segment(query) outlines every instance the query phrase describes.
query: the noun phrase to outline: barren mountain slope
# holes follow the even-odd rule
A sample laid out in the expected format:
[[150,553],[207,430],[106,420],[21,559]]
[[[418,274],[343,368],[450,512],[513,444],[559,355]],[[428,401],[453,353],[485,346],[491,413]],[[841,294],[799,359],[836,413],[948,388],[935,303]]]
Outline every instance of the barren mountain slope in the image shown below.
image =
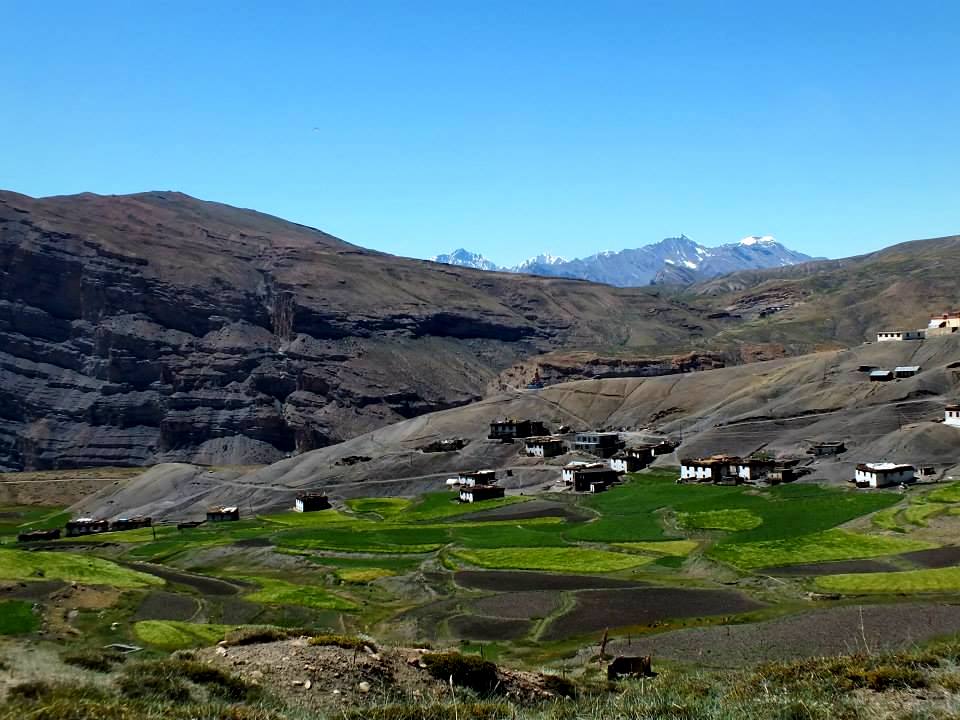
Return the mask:
[[931,315],[957,309],[960,302],[960,281],[956,275],[960,262],[960,235],[902,243],[871,254],[840,260],[812,262],[778,269],[739,272],[695,286],[691,291],[714,304],[716,309],[754,321],[730,326],[716,338],[716,346],[738,342],[772,342],[784,344],[794,352],[828,344],[853,345],[872,338],[878,330],[925,327]]
[[[573,458],[572,454],[544,462],[520,456],[522,444],[504,445],[486,440],[489,421],[504,416],[531,417],[579,428],[622,428],[632,433],[631,442],[664,434],[683,441],[676,454],[662,458],[660,463],[676,463],[679,456],[717,453],[746,454],[763,449],[778,455],[803,455],[813,441],[844,440],[850,450],[836,459],[818,462],[813,479],[840,481],[850,477],[854,463],[868,461],[900,461],[936,465],[941,469],[960,463],[960,430],[934,421],[943,418],[943,404],[960,396],[960,368],[948,367],[960,360],[960,338],[944,338],[920,343],[886,343],[682,375],[581,381],[496,396],[467,406],[425,415],[373,431],[341,444],[303,454],[251,472],[239,470],[214,471],[189,465],[158,466],[121,488],[108,491],[77,506],[78,511],[108,515],[120,512],[143,512],[178,518],[198,515],[211,502],[239,503],[249,511],[289,506],[297,489],[324,487],[333,497],[410,494],[441,488],[446,477],[457,470],[490,467],[510,469],[512,476],[501,475],[507,489],[547,488],[559,478],[559,466]],[[884,383],[870,382],[861,365],[888,367],[913,364],[923,368],[915,377]],[[431,441],[454,436],[471,440],[462,451],[425,454],[417,449]],[[341,464],[350,455],[370,458],[352,465]]]
[[142,464],[170,460],[221,463],[272,462],[291,452],[320,447],[404,418],[477,399],[489,381],[518,358],[559,348],[670,348],[712,333],[720,326],[684,304],[649,289],[622,290],[577,281],[488,273],[395,257],[358,248],[319,231],[262,214],[162,191],[128,196],[83,195],[38,199],[0,192],[0,470]]

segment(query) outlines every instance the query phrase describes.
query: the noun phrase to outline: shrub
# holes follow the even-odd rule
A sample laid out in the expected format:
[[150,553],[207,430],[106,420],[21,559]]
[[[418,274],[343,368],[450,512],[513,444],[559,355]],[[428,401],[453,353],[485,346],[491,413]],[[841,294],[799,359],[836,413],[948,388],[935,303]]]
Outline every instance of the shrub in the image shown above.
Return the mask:
[[117,682],[118,689],[123,696],[129,699],[157,699],[177,703],[184,703],[191,700],[190,690],[184,681],[177,676],[169,672],[162,661],[157,663],[141,663],[127,668]]
[[914,668],[898,666],[891,666],[887,665],[868,671],[865,676],[866,686],[872,690],[879,691],[890,689],[915,688],[922,688],[928,685],[926,677],[922,672]]
[[367,641],[359,637],[336,634],[321,634],[313,637],[309,640],[309,644],[313,646],[335,646],[343,649],[362,650],[365,646],[369,646],[372,650],[376,651],[376,647],[373,642]]
[[71,683],[62,683],[33,680],[15,685],[8,691],[8,699],[12,701],[22,701],[50,703],[58,701],[77,703],[87,700],[104,700],[110,697],[106,692],[99,688]]
[[354,710],[344,716],[348,720],[497,720],[515,717],[510,708],[504,704],[482,703],[444,704],[438,704],[425,706],[413,704],[400,704]]
[[224,638],[226,645],[235,646],[261,644],[285,640],[300,634],[292,630],[274,627],[266,627],[248,626],[229,631]]
[[432,653],[423,655],[422,659],[431,675],[437,679],[446,682],[452,681],[455,685],[467,687],[479,692],[484,693],[493,691],[498,684],[497,669],[495,664],[476,656],[466,656],[456,652]]
[[126,658],[124,654],[114,650],[102,649],[89,649],[62,653],[61,658],[64,663],[97,672],[105,673],[110,671],[114,665],[124,662]]
[[577,688],[574,682],[567,678],[556,675],[546,675],[544,678],[544,685],[545,689],[558,696],[568,698],[575,698],[577,695]]
[[127,698],[160,698],[175,702],[184,702],[190,699],[191,694],[185,680],[204,687],[210,695],[229,702],[251,701],[260,697],[259,689],[238,677],[225,672],[216,667],[192,660],[170,659],[160,661],[140,663],[128,668],[119,682],[121,693]]

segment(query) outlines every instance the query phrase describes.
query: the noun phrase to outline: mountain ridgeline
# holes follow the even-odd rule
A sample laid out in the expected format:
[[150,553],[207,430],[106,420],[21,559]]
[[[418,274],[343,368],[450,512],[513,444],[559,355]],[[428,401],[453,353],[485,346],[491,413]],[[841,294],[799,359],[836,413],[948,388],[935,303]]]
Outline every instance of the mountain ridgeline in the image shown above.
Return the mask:
[[550,255],[539,255],[513,267],[501,267],[479,254],[462,249],[435,257],[433,261],[476,269],[582,279],[622,287],[631,287],[652,284],[670,284],[689,285],[741,270],[777,268],[812,261],[810,256],[789,249],[769,236],[745,238],[739,242],[710,248],[699,244],[683,235],[635,249],[603,252],[585,258],[570,260]]
[[[172,460],[214,465],[270,463],[429,412],[473,403],[494,389],[515,393],[541,358],[552,369],[551,382],[584,377],[670,374],[860,343],[881,328],[925,326],[928,316],[956,306],[960,238],[919,241],[858,258],[741,271],[682,289],[672,286],[617,287],[564,277],[486,271],[397,257],[357,247],[320,231],[256,212],[162,191],[123,196],[77,195],[37,199],[0,191],[0,470],[146,465]],[[725,256],[778,250],[767,240],[748,241],[717,255],[682,237],[673,243],[670,267],[724,268]]]

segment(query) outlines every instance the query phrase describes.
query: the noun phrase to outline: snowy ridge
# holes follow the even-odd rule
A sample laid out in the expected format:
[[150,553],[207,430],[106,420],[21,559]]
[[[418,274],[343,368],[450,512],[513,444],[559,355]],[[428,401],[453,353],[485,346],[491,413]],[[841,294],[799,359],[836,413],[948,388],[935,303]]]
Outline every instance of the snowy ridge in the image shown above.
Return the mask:
[[783,246],[771,235],[751,235],[736,242],[713,247],[700,245],[684,235],[637,248],[618,251],[603,251],[585,258],[569,260],[550,254],[540,254],[512,267],[499,266],[480,255],[461,248],[452,253],[435,257],[435,261],[472,268],[582,279],[625,287],[658,283],[689,284],[742,270],[782,267],[808,261],[813,258]]

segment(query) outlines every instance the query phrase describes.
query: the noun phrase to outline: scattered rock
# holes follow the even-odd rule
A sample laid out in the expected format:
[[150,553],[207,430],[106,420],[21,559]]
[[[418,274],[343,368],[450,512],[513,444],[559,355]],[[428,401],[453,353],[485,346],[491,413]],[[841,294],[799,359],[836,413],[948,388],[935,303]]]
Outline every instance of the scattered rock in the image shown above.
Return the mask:
[[362,693],[368,693],[372,687],[369,682],[364,681],[359,683],[358,690]]

